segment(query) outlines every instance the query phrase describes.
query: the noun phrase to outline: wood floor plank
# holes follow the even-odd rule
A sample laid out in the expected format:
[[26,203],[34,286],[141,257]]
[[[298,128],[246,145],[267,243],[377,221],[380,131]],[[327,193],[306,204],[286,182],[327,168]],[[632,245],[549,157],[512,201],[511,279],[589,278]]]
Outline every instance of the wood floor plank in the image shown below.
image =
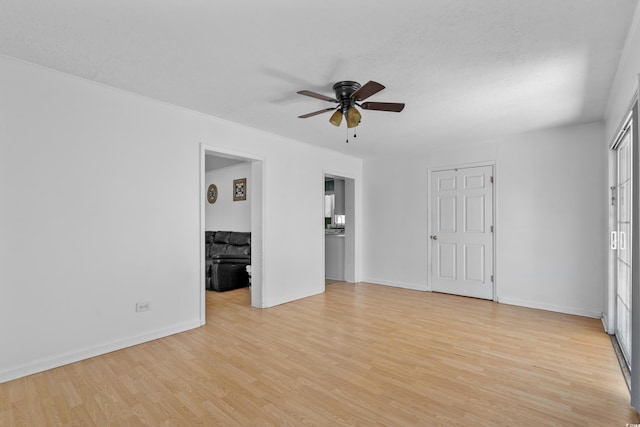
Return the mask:
[[222,293],[207,293],[207,325],[197,329],[6,383],[0,385],[0,424],[4,426],[32,425],[205,426],[339,425],[556,426],[578,425],[611,426],[640,422],[638,415],[629,405],[629,395],[609,340],[599,320],[498,304],[488,301],[365,284],[331,283],[324,294],[263,310],[251,308],[248,288]]

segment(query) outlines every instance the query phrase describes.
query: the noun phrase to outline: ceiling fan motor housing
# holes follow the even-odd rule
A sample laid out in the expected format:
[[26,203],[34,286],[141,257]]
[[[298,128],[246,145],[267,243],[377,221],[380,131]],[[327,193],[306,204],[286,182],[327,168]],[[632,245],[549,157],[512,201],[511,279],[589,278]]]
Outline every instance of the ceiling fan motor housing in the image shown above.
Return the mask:
[[364,86],[354,81],[339,81],[332,86],[335,94],[335,99],[322,94],[307,90],[299,91],[296,93],[329,102],[337,103],[338,107],[325,108],[321,110],[299,116],[299,118],[307,118],[333,111],[329,122],[338,127],[342,121],[342,115],[346,118],[348,128],[354,128],[361,122],[361,115],[356,106],[366,110],[371,110],[401,112],[404,107],[404,103],[377,102],[369,102],[359,103],[384,89],[386,86],[374,81],[369,81]]
[[362,86],[359,83],[354,81],[342,81],[334,84],[333,89],[335,93],[336,98],[339,102],[342,110],[344,112],[355,105],[356,100],[350,97],[352,94]]

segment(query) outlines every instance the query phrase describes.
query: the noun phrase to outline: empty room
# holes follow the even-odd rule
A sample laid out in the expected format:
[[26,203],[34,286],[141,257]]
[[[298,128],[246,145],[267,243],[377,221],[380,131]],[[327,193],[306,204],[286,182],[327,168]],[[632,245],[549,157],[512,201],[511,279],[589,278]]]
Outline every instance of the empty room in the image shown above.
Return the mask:
[[157,2],[0,0],[0,426],[96,425],[448,425],[640,425],[640,267],[638,105],[640,62],[640,2],[636,0],[445,0],[378,2],[330,0],[317,5],[290,1]]

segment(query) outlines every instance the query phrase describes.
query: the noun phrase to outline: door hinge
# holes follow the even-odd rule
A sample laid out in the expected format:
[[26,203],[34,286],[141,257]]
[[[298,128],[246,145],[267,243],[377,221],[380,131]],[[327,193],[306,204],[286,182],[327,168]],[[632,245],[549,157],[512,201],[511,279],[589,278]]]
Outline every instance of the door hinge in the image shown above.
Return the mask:
[[492,175],[490,178],[490,182],[493,183],[494,183],[494,178]]
[[491,282],[494,282],[494,275],[491,275]]
[[494,230],[494,226],[492,226],[494,225],[490,226],[490,230],[493,234]]

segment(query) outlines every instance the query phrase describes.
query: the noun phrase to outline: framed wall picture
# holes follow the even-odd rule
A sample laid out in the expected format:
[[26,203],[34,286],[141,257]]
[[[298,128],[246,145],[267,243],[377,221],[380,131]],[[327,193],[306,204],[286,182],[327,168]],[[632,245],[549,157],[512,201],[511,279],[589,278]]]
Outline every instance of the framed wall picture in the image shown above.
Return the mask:
[[233,201],[239,201],[246,200],[246,192],[247,188],[246,177],[241,179],[235,179],[233,182]]
[[207,190],[207,199],[210,204],[212,204],[216,202],[218,195],[218,190],[216,185],[214,184],[210,184]]

